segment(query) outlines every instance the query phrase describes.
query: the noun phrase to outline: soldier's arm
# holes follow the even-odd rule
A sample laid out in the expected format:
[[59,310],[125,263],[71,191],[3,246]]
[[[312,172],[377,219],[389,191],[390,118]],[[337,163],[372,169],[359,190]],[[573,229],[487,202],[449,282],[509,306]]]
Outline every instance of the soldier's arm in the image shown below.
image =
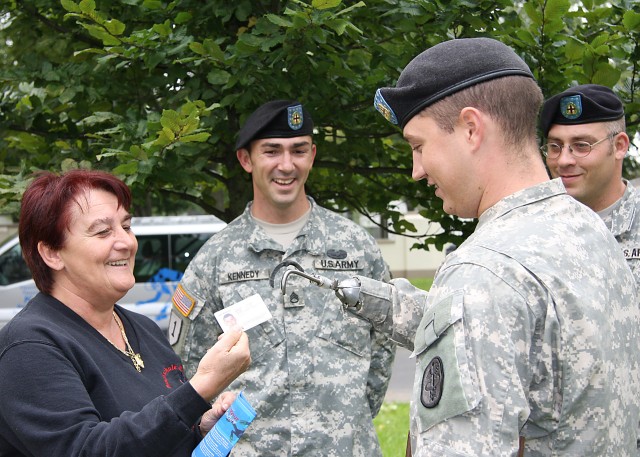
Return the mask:
[[394,279],[387,283],[362,276],[356,276],[339,283],[336,293],[344,304],[347,310],[370,321],[377,330],[387,335],[394,341],[409,350],[413,350],[413,341],[415,337],[416,328],[422,317],[427,297],[427,292],[415,287],[407,280],[402,278]]

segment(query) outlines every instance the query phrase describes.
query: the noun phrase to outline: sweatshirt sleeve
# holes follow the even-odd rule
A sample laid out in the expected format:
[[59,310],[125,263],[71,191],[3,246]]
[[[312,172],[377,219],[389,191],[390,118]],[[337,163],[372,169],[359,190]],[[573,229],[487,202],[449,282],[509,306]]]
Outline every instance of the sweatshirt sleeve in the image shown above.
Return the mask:
[[0,357],[0,441],[4,439],[24,455],[41,456],[156,456],[168,456],[181,455],[185,450],[193,449],[199,438],[193,427],[198,419],[210,406],[187,382],[164,396],[157,396],[138,411],[127,411],[108,421],[101,418],[90,398],[91,379],[86,379],[86,386],[76,369],[57,347],[47,342],[32,341],[20,343],[7,347]]

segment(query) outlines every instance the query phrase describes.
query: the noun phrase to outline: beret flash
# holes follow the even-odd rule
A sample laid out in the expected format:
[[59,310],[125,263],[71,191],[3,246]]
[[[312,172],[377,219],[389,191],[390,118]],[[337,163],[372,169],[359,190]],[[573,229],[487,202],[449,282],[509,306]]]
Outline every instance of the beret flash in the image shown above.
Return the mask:
[[404,128],[407,122],[421,110],[453,93],[482,82],[501,77],[514,75],[533,78],[531,71],[525,62],[509,47],[498,41],[488,38],[468,38],[451,40],[440,43],[424,51],[413,59],[401,73],[395,87],[377,89],[373,106],[390,122]]
[[622,102],[616,94],[608,87],[594,84],[587,84],[573,87],[551,97],[543,105],[540,118],[540,126],[545,138],[553,124],[572,125],[616,120],[624,117],[624,110]]
[[291,100],[273,100],[262,105],[253,112],[246,121],[243,127],[239,131],[235,147],[236,150],[245,148],[254,140],[268,138],[286,138],[310,135],[313,133],[313,121],[309,112],[299,102]]

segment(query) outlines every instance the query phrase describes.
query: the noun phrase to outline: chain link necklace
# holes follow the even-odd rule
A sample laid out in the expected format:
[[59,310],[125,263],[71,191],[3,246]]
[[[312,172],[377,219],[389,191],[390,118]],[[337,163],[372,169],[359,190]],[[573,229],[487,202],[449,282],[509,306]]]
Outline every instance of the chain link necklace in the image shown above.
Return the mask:
[[114,309],[113,316],[115,321],[120,331],[126,346],[126,351],[121,349],[109,340],[109,342],[121,352],[130,358],[136,370],[139,372],[144,368],[144,363],[140,354],[134,352],[129,342],[122,324],[118,318],[116,313]]

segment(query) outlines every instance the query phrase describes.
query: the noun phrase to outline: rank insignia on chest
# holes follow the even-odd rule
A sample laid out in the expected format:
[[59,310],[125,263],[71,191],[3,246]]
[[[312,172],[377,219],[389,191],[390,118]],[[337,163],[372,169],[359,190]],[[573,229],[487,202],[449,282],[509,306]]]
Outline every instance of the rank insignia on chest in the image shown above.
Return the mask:
[[420,399],[424,407],[429,408],[433,408],[438,405],[442,395],[444,379],[444,368],[441,358],[436,356],[429,363],[426,367],[423,375],[421,389],[421,394]]
[[304,298],[295,291],[290,293],[283,296],[284,302],[284,308],[299,308],[304,306]]

